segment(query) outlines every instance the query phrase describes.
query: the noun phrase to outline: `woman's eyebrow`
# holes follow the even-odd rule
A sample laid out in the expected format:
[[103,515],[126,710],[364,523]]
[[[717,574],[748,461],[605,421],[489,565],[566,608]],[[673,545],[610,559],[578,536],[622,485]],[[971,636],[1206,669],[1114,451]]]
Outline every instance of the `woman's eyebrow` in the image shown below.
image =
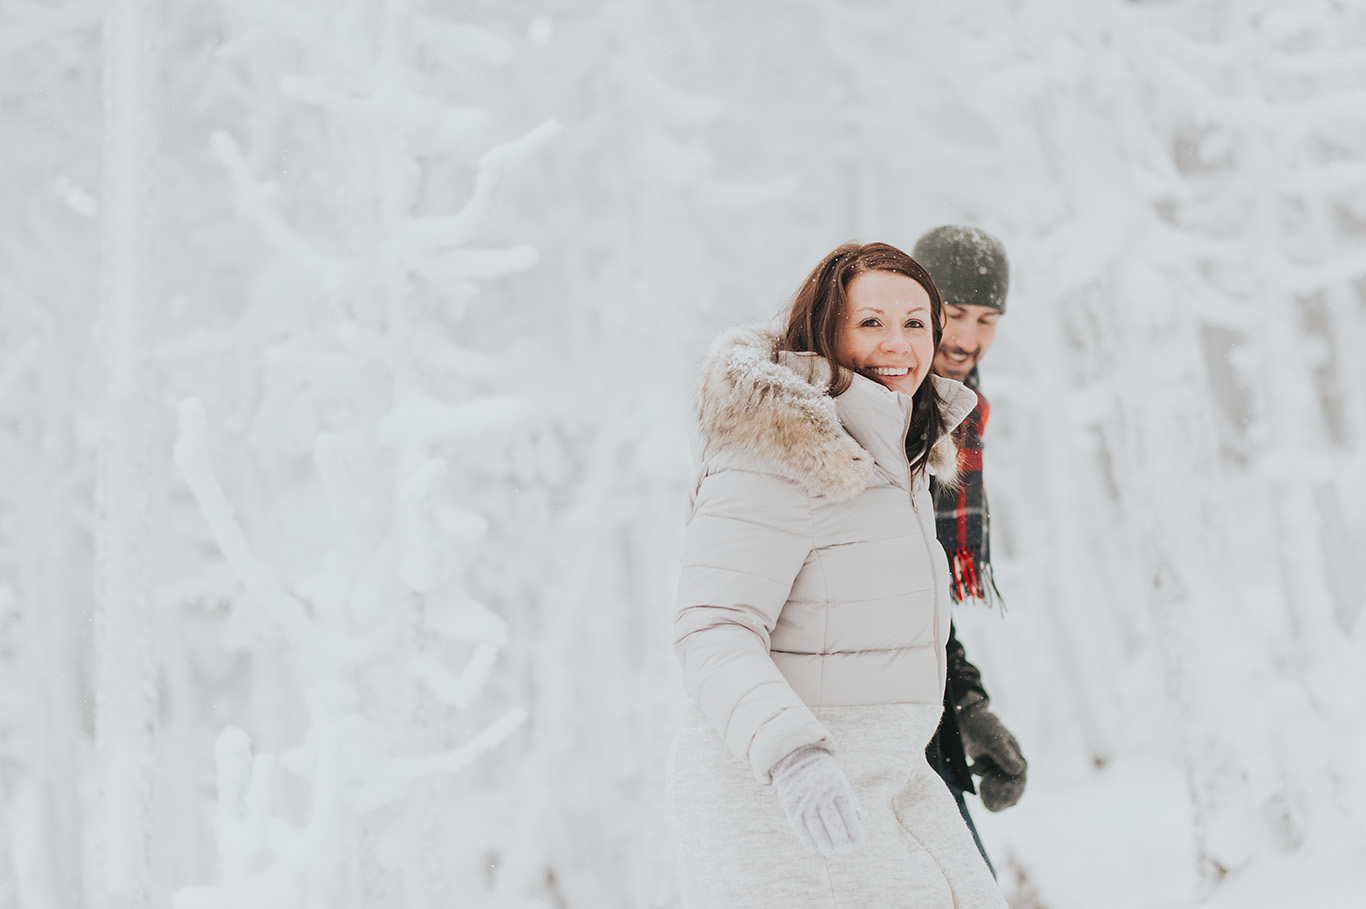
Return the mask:
[[[865,304],[851,310],[851,312],[861,312],[868,311],[881,315],[885,315],[884,310],[871,305]],[[931,308],[924,306],[920,306],[908,311],[908,314],[923,312],[929,312]]]

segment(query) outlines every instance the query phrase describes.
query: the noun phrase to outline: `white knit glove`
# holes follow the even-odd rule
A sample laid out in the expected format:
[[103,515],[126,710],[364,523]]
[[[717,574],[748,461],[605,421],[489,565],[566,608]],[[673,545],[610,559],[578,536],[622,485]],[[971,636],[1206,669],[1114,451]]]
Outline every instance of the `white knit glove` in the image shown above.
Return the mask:
[[779,761],[772,770],[772,783],[778,798],[798,838],[808,850],[826,855],[851,850],[864,840],[863,813],[854,790],[831,752],[820,746],[810,745],[799,748]]

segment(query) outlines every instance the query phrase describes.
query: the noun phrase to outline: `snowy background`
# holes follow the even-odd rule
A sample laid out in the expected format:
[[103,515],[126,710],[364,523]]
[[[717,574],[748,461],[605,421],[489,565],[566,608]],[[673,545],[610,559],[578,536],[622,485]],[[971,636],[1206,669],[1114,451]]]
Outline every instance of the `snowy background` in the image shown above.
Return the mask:
[[667,644],[689,462],[686,440],[693,375],[703,348],[722,327],[773,317],[818,257],[848,238],[910,246],[930,226],[973,222],[1002,237],[1015,265],[1009,310],[982,374],[994,410],[986,448],[998,579],[1010,611],[960,613],[960,635],[1031,762],[1029,791],[1013,810],[975,813],[1014,909],[1359,907],[1366,884],[1366,559],[1366,7],[1347,0],[984,0],[956,4],[883,0],[345,0],[14,0],[0,4],[0,649],[0,907],[651,909],[676,905],[661,786],[681,689]]

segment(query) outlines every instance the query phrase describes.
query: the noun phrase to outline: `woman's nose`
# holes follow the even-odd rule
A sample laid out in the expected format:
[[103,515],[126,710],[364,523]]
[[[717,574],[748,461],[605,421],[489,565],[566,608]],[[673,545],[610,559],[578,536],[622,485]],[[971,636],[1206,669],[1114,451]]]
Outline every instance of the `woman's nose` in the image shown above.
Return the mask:
[[884,338],[882,346],[888,352],[901,352],[911,349],[910,341],[906,333],[894,329]]

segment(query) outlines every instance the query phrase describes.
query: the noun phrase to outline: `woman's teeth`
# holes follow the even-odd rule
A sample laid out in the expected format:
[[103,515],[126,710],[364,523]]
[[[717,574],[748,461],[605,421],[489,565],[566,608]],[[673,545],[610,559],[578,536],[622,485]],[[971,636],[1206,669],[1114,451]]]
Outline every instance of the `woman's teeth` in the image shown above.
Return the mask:
[[904,376],[909,372],[909,368],[879,367],[874,367],[873,371],[876,375],[885,376]]

